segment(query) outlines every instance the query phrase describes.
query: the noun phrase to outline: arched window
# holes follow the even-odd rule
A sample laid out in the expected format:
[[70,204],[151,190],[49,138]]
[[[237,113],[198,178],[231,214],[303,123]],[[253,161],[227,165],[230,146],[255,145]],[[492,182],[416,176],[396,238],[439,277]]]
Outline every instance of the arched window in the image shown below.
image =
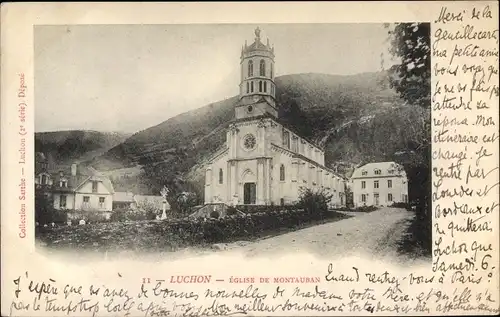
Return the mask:
[[246,82],[246,93],[249,93],[249,82]]
[[219,170],[219,184],[223,184],[223,172],[222,168],[220,169]]
[[248,77],[252,77],[253,75],[253,61],[251,60],[249,60],[248,65]]
[[260,61],[260,76],[265,76],[265,62],[262,58]]
[[267,92],[267,82],[264,82],[264,92]]
[[285,166],[282,164],[281,163],[280,170],[280,181],[285,181]]
[[273,65],[271,62],[270,67],[270,77],[272,80],[273,76]]
[[254,88],[254,84],[253,80],[250,84],[250,88],[251,88],[250,90],[253,94]]
[[259,92],[262,92],[262,81],[259,81]]

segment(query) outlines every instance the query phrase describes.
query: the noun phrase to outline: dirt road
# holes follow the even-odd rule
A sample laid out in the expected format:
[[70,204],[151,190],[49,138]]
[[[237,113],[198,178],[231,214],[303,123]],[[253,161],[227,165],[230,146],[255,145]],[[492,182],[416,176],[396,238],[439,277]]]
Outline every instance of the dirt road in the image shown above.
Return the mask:
[[241,251],[248,256],[267,256],[293,252],[307,251],[313,254],[330,257],[344,257],[348,255],[358,255],[362,253],[366,253],[379,258],[389,257],[394,258],[397,254],[397,243],[403,236],[405,229],[408,225],[408,221],[413,217],[413,213],[405,210],[385,207],[370,213],[346,212],[351,218],[335,222],[318,225],[277,236],[252,242],[243,242],[228,244],[222,247],[228,251]]

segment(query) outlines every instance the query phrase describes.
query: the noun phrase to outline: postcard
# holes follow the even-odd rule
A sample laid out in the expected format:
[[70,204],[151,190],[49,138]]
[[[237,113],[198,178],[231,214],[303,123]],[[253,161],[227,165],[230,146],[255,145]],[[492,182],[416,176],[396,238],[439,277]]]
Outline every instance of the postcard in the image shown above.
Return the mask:
[[1,228],[2,316],[305,316],[384,315],[498,315],[500,306],[499,261],[499,53],[498,3],[485,1],[311,2],[156,3],[8,3],[1,6]]

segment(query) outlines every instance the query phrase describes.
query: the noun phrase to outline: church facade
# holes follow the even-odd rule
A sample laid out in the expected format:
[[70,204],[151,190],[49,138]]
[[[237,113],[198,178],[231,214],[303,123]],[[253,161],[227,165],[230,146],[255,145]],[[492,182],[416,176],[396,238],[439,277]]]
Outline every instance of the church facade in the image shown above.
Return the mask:
[[302,188],[323,189],[333,194],[332,206],[340,206],[345,204],[345,179],[324,165],[324,152],[322,148],[294,132],[292,129],[280,123],[276,101],[275,70],[274,47],[271,47],[268,39],[266,44],[262,43],[259,28],[256,28],[254,43],[248,46],[245,42],[241,52],[241,73],[239,101],[235,106],[235,118],[230,124],[226,134],[226,145],[214,154],[209,161],[205,177],[205,203],[221,202],[230,205],[278,205],[291,204],[298,201]]

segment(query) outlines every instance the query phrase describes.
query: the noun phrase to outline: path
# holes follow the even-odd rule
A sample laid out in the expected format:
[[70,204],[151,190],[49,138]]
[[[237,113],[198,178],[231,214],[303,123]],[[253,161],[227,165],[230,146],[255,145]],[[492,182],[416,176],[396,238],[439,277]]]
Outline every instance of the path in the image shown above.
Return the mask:
[[353,217],[343,220],[319,225],[253,242],[228,244],[224,247],[229,251],[241,251],[248,256],[260,256],[277,255],[285,253],[305,251],[330,258],[338,256],[342,257],[364,253],[379,257],[393,257],[397,255],[397,243],[401,239],[408,224],[408,220],[412,217],[414,213],[401,209],[385,207],[370,213],[344,212]]

